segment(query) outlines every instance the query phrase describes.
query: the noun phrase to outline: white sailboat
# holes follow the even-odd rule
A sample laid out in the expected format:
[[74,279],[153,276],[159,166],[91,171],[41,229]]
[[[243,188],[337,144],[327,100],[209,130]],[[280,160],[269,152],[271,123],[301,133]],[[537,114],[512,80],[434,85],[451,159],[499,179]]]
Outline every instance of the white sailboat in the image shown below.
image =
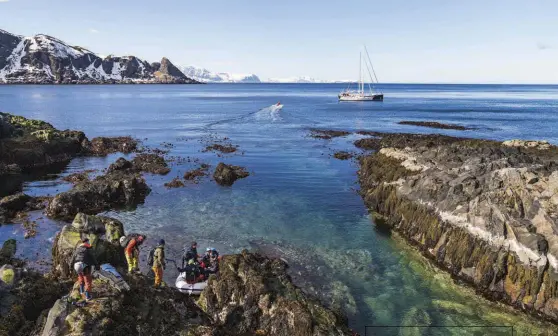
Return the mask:
[[[359,66],[359,73],[358,90],[350,90],[349,87],[338,95],[339,101],[383,101],[384,94],[380,92],[376,92],[373,87],[374,83],[378,83],[378,81],[373,67],[370,60],[366,46],[364,48],[366,53],[365,66],[371,81],[367,83],[364,83],[362,61],[362,52],[360,53]],[[365,91],[365,84],[368,84],[368,89],[369,90]],[[375,82],[372,77],[372,74],[374,74]]]

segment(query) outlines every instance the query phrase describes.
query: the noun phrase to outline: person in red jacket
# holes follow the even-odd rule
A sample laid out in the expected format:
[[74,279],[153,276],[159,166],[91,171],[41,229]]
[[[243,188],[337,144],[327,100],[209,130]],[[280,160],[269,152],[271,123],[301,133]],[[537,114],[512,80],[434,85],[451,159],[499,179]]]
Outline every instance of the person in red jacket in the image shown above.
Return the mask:
[[79,288],[79,292],[86,301],[90,301],[92,299],[91,295],[92,277],[92,272],[94,267],[99,268],[97,261],[93,252],[88,238],[87,237],[82,239],[81,243],[74,252],[72,259],[72,264],[74,265],[74,269],[78,275]]
[[139,272],[138,262],[139,256],[139,246],[145,241],[146,235],[139,235],[136,237],[131,238],[125,248],[125,254],[128,265],[128,272],[130,273],[135,272]]

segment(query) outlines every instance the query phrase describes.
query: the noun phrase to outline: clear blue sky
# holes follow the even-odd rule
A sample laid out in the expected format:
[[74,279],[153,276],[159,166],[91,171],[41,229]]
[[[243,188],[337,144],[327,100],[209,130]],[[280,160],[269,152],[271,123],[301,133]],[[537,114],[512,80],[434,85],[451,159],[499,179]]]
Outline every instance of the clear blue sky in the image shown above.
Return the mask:
[[558,0],[386,0],[382,1],[370,0],[317,1],[313,0],[231,0],[195,1],[179,0],[137,1],[0,0],[0,28],[26,36],[41,33],[49,34],[73,44],[82,46],[100,54],[132,54],[151,61],[159,60],[164,55],[177,64],[202,66],[211,70],[238,73],[254,73],[263,78],[276,77],[309,76],[322,79],[354,79],[358,74],[358,53],[363,42],[367,45],[380,80],[389,82],[542,83],[558,83]]

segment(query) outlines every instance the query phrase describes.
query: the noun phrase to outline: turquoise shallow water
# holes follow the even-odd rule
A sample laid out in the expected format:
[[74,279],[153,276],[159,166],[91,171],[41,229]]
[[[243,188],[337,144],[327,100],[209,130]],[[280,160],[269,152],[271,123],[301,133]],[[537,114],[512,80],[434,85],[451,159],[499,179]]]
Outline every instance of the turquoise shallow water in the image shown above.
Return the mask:
[[[327,140],[309,139],[307,129],[311,127],[355,130],[362,129],[392,132],[419,132],[499,139],[523,138],[548,140],[558,144],[558,86],[434,85],[386,85],[383,89],[387,99],[382,103],[337,103],[336,94],[344,87],[336,85],[261,85],[150,86],[0,86],[0,110],[48,121],[57,127],[83,130],[90,137],[102,135],[130,135],[143,139],[145,144],[155,147],[166,141],[174,144],[168,155],[195,158],[214,166],[220,161],[245,166],[252,174],[229,188],[221,188],[209,179],[177,189],[165,189],[162,184],[198,165],[191,162],[175,162],[169,176],[147,176],[153,190],[146,202],[133,211],[115,211],[108,214],[123,220],[127,230],[146,232],[152,242],[162,237],[168,241],[170,255],[178,256],[183,245],[195,238],[202,246],[211,245],[228,254],[245,248],[259,248],[302,264],[292,269],[302,270],[297,280],[303,285],[332,292],[330,298],[349,313],[351,326],[364,335],[366,325],[426,325],[447,327],[424,329],[402,328],[367,329],[367,334],[482,335],[510,335],[510,325],[528,335],[531,330],[548,331],[547,326],[502,310],[453,285],[449,278],[437,272],[403,244],[375,230],[357,193],[356,175],[357,165],[351,161],[339,161],[329,157],[337,150],[357,150],[351,145],[356,136]],[[61,224],[41,219],[39,236],[25,241],[20,224],[0,226],[0,241],[14,237],[20,242],[20,253],[34,261],[43,259],[48,250],[46,242],[51,241]],[[53,194],[71,187],[54,175],[24,185],[25,192],[37,195]],[[437,130],[396,124],[402,120],[419,120],[455,123],[475,127],[472,131]],[[63,174],[94,168],[105,168],[119,156],[113,155],[106,158],[77,158],[70,163]],[[239,147],[239,152],[219,157],[214,153],[201,151],[212,139],[225,137]],[[311,276],[312,265],[322,263],[334,266],[324,276]],[[280,100],[285,107],[278,112],[268,107]],[[491,326],[483,328],[446,328],[452,325]],[[170,271],[166,273],[168,282],[176,275]]]

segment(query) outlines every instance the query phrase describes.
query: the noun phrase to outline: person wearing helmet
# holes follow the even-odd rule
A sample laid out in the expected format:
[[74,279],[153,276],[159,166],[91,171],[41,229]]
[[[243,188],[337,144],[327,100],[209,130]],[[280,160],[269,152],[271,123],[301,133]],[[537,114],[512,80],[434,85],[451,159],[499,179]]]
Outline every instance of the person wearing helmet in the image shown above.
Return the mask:
[[74,269],[78,275],[79,291],[80,295],[87,301],[90,301],[92,298],[91,294],[92,278],[92,267],[97,267],[98,269],[98,264],[94,255],[91,249],[88,238],[83,238],[80,245],[77,248],[72,258],[72,262]]
[[139,235],[136,237],[131,238],[125,248],[125,254],[128,265],[128,273],[139,272],[138,262],[139,256],[139,246],[145,241],[146,237],[145,235]]
[[219,255],[216,249],[214,248],[207,248],[203,258],[204,272],[205,278],[209,277],[210,274],[214,274],[217,273],[218,269],[218,259]]
[[190,260],[194,260],[195,263],[198,263],[198,259],[200,256],[198,255],[197,248],[197,242],[193,241],[190,245],[190,247],[184,254],[182,258],[182,268],[183,268],[188,264]]
[[163,270],[166,268],[165,253],[164,249],[165,245],[165,240],[161,239],[153,254],[153,264],[152,269],[155,275],[154,287],[165,287],[166,285],[163,280]]

